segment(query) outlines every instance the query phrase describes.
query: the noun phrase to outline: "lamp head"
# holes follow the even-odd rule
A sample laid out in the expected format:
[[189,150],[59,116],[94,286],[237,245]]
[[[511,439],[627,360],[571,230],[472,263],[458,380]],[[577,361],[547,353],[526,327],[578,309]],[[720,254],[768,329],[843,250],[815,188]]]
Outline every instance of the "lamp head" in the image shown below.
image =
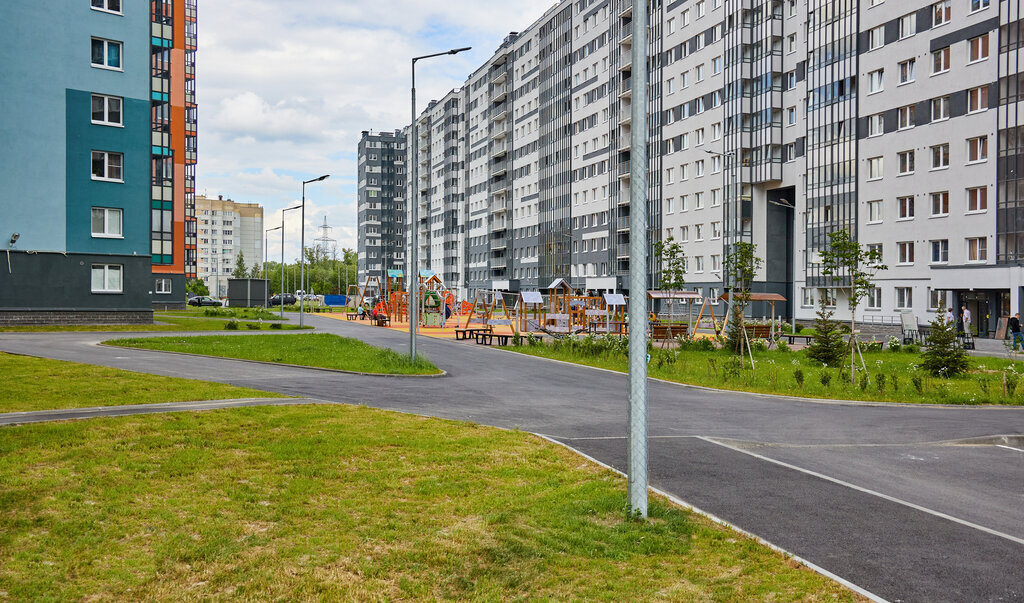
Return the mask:
[[9,246],[12,247],[14,246],[20,237],[20,233],[16,232],[12,234],[9,242]]
[[324,175],[316,179],[316,181],[323,181],[330,177],[329,173]]
[[463,47],[465,48],[461,48],[450,50],[448,54],[453,55],[462,52],[471,50],[471,47]]

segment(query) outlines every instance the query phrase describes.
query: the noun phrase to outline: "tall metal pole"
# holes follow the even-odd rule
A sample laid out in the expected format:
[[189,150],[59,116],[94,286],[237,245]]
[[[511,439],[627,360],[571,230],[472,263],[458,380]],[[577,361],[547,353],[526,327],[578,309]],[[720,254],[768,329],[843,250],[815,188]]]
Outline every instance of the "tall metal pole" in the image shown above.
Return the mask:
[[415,361],[417,356],[416,343],[418,320],[418,278],[419,274],[418,263],[418,206],[419,202],[418,181],[418,141],[416,103],[415,69],[418,58],[413,58],[411,62],[411,127],[410,131],[412,139],[410,147],[411,161],[412,194],[410,201],[411,232],[410,243],[410,262],[407,268],[406,282],[410,340],[410,360]]
[[648,78],[647,57],[647,27],[648,21],[647,0],[634,0],[632,25],[632,76],[630,198],[631,220],[630,224],[629,317],[629,393],[628,416],[628,499],[630,512],[646,519],[648,507],[647,396],[647,322],[646,301],[648,264],[647,249],[648,245],[647,152],[647,82]]
[[305,292],[303,288],[304,286],[304,235],[305,227],[304,217],[305,195],[305,186],[306,182],[302,182],[302,189],[301,214],[301,221],[300,226],[301,230],[300,241],[300,282],[299,286],[300,292],[299,299],[300,303],[299,324],[300,330],[304,325],[304,311],[303,313]]
[[411,63],[411,130],[412,140],[410,149],[412,168],[411,174],[412,184],[411,212],[410,213],[412,233],[410,239],[410,246],[409,263],[406,277],[407,299],[409,310],[410,332],[410,359],[416,361],[416,340],[419,316],[418,283],[419,276],[418,259],[418,206],[419,202],[418,183],[418,135],[416,127],[417,116],[416,107],[415,67],[418,60],[447,55],[451,55],[470,50],[471,46],[451,50],[444,52],[412,58]]
[[284,303],[285,281],[285,270],[284,237],[285,230],[284,227],[284,211],[282,211],[281,238],[281,278],[280,301],[280,317],[284,319]]

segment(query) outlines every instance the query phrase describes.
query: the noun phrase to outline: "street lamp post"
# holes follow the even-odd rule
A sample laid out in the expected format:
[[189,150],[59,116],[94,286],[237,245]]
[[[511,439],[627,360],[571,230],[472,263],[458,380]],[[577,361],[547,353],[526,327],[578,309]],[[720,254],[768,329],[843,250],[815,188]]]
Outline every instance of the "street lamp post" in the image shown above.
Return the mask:
[[301,246],[300,259],[300,302],[299,325],[301,329],[304,325],[304,298],[306,293],[305,286],[304,259],[305,254],[304,241],[304,217],[305,195],[305,185],[311,183],[326,180],[329,176],[329,174],[308,180],[302,182],[302,202],[301,206],[302,210],[301,239],[300,248]]
[[410,242],[411,246],[407,280],[407,298],[409,309],[410,333],[410,358],[415,362],[416,356],[416,338],[419,308],[418,307],[419,284],[418,251],[418,206],[419,202],[418,181],[418,134],[416,128],[417,115],[416,103],[415,69],[417,61],[440,56],[451,55],[470,50],[471,46],[438,53],[411,58],[412,85],[411,90],[411,129],[412,141],[410,151],[412,169],[411,176],[412,184],[411,215],[410,213],[412,231]]
[[281,266],[282,270],[281,277],[281,297],[280,295],[281,307],[280,313],[282,320],[284,317],[284,303],[285,281],[285,260],[284,243],[285,239],[284,234],[285,233],[284,226],[284,213],[291,210],[299,209],[299,206],[283,209],[282,212],[281,237]]
[[[265,229],[264,261],[263,262],[263,277],[265,281],[268,275],[266,266],[269,243],[269,233],[278,230],[282,230],[282,255],[283,253],[283,218],[282,221],[282,225],[269,229]],[[283,261],[282,263],[282,272],[283,270]]]

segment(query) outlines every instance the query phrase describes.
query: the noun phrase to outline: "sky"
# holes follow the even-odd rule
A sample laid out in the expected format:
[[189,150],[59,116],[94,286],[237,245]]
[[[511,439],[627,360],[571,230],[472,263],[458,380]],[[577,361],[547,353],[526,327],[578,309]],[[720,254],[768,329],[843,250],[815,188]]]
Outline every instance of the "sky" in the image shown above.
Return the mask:
[[[483,0],[362,0],[313,0],[285,2],[278,0],[204,0],[199,3],[197,70],[197,100],[199,107],[199,154],[196,192],[212,197],[219,195],[241,202],[255,202],[264,206],[264,228],[281,225],[281,209],[300,204],[302,181],[330,173],[330,179],[306,186],[306,244],[318,237],[325,219],[339,248],[356,248],[357,148],[362,130],[393,131],[410,123],[410,58],[472,45],[472,51],[417,63],[417,111],[463,83],[468,75],[490,57],[510,31],[523,30],[550,8],[556,0],[514,0],[508,3]],[[299,257],[300,211],[287,213],[285,233],[286,261]],[[281,258],[280,234],[274,232],[268,247],[269,259]]]

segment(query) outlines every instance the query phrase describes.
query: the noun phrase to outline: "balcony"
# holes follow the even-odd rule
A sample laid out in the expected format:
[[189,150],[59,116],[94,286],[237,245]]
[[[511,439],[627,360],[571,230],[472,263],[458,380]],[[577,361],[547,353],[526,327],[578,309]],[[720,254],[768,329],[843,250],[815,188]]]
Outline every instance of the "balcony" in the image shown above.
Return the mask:
[[631,220],[630,216],[621,216],[616,219],[617,229],[618,232],[629,231],[630,229],[630,224]]
[[629,161],[620,163],[619,170],[618,178],[621,180],[628,180],[631,178],[630,165]]
[[494,73],[491,80],[492,84],[501,84],[506,81],[507,75],[507,71],[501,70]]
[[632,0],[628,0],[619,14],[619,17],[623,19],[632,18],[633,4]]
[[506,119],[508,114],[507,110],[503,109],[497,114],[492,117],[492,121],[497,122],[501,122]]
[[628,259],[630,256],[629,246],[630,247],[629,243],[621,243],[617,245],[617,259]]
[[619,95],[619,99],[626,99],[631,98],[632,92],[632,77],[627,77],[622,79]]

